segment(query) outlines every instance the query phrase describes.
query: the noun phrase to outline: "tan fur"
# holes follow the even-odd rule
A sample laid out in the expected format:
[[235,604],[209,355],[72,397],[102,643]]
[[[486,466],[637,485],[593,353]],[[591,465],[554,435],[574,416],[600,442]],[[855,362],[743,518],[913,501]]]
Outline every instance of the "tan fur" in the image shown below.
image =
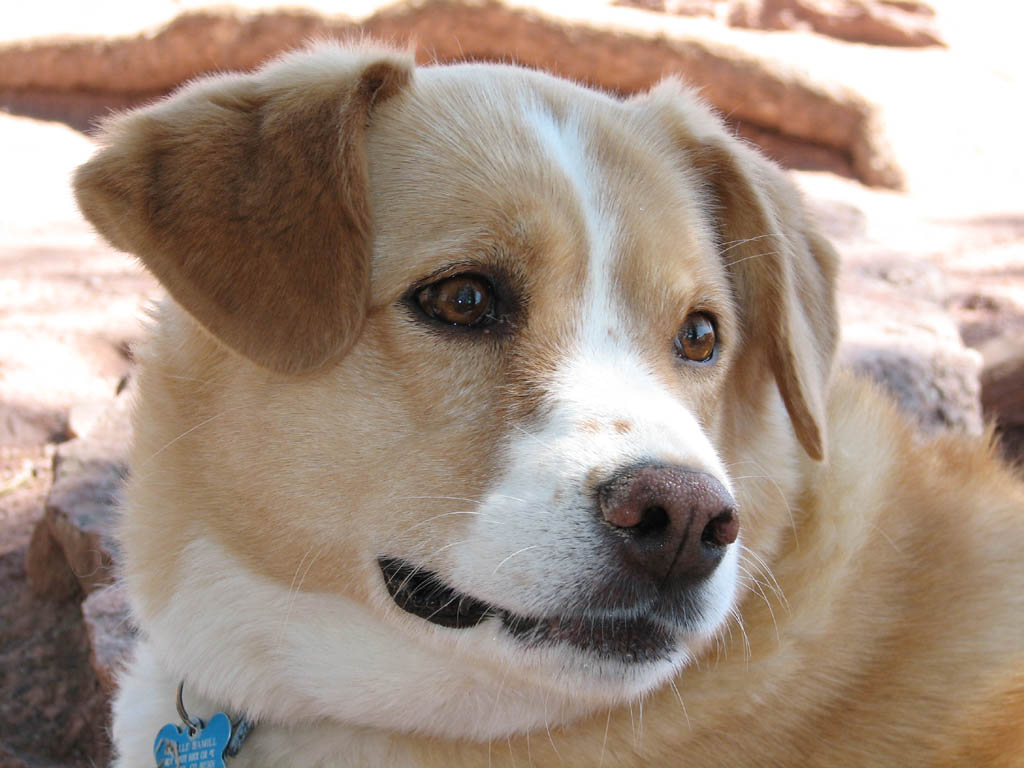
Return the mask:
[[[728,468],[742,512],[743,577],[738,616],[690,667],[646,698],[557,727],[484,743],[387,733],[388,742],[421,765],[712,766],[1024,765],[1024,488],[994,456],[990,441],[949,435],[925,442],[874,387],[830,370],[838,336],[834,293],[838,257],[806,217],[794,188],[778,169],[728,135],[690,93],[671,82],[624,103],[533,72],[477,66],[412,71],[408,57],[384,51],[325,48],[279,61],[258,73],[197,82],[165,103],[112,121],[99,154],[78,172],[75,188],[84,213],[113,244],[138,254],[174,297],[157,312],[151,341],[140,354],[139,401],[124,523],[125,575],[143,629],[172,602],[190,541],[212,540],[253,575],[293,591],[347,597],[409,636],[426,635],[421,621],[398,613],[382,589],[375,557],[388,552],[446,573],[469,516],[450,513],[481,498],[504,469],[501,446],[542,419],[553,378],[577,339],[591,242],[582,201],[516,111],[537,103],[559,120],[580,114],[588,129],[579,136],[601,178],[601,213],[615,223],[613,290],[623,321],[607,334],[624,334],[664,389],[691,409]],[[520,296],[506,327],[458,342],[416,320],[404,300],[418,284],[484,265]],[[723,341],[720,361],[708,368],[680,368],[671,344],[687,313],[713,312]],[[538,676],[482,654],[467,661],[514,687]],[[632,421],[585,418],[577,428],[590,436],[624,439],[638,429]],[[257,661],[275,649],[255,646],[238,652]],[[593,487],[610,469],[595,466],[586,482]],[[245,707],[229,690],[205,692]]]
[[662,766],[1024,766],[1024,699],[1021,636],[1024,590],[1018,553],[1024,496],[1019,479],[997,461],[989,439],[946,436],[923,444],[884,394],[843,374],[834,383],[828,408],[833,462],[809,473],[786,545],[771,562],[776,585],[764,573],[743,604],[743,630],[736,626],[696,669],[685,670],[671,687],[632,707],[601,713],[566,728],[490,745],[425,745],[436,765],[467,765]]

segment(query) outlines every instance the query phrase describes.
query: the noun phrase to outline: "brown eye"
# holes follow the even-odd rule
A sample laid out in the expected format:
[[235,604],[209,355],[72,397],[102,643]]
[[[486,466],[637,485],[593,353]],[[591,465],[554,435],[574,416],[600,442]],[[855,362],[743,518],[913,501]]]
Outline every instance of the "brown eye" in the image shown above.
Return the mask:
[[493,302],[492,289],[488,282],[479,277],[468,275],[456,275],[422,288],[416,295],[416,300],[421,308],[428,316],[448,324],[460,326],[473,326],[486,317]]
[[714,325],[710,316],[701,312],[696,312],[688,316],[675,339],[675,346],[677,354],[684,359],[696,362],[707,362],[713,357],[716,346],[716,339]]

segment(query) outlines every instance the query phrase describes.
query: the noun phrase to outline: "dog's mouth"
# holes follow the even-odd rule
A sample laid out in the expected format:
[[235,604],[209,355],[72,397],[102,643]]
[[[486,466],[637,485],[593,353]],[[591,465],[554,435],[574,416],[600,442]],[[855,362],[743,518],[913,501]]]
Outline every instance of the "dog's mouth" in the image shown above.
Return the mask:
[[379,557],[378,561],[390,596],[399,608],[432,623],[449,628],[471,628],[490,618],[498,618],[509,635],[528,647],[550,646],[563,643],[600,658],[630,664],[647,664],[669,659],[677,644],[676,633],[661,621],[651,618],[625,618],[583,614],[546,617],[530,617],[518,615],[460,592],[444,582],[437,574],[417,567],[399,558]]

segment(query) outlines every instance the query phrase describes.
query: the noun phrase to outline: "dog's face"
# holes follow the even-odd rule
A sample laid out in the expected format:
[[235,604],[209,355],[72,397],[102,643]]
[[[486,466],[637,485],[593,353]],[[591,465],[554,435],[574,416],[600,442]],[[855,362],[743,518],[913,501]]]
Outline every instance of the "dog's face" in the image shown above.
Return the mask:
[[[755,558],[768,556],[789,521],[764,493],[791,494],[795,464],[822,455],[821,404],[834,342],[831,250],[806,226],[791,191],[775,169],[731,139],[692,97],[672,82],[627,103],[538,74],[497,66],[412,69],[401,56],[326,47],[282,61],[254,75],[197,84],[162,105],[124,118],[108,131],[106,147],[76,179],[83,211],[114,244],[139,254],[188,314],[169,304],[143,358],[134,466],[124,529],[127,577],[143,629],[165,661],[211,697],[274,720],[330,717],[367,724],[481,738],[534,727],[637,696],[666,680],[722,630],[745,582],[743,547]],[[767,474],[775,491],[743,480]]]

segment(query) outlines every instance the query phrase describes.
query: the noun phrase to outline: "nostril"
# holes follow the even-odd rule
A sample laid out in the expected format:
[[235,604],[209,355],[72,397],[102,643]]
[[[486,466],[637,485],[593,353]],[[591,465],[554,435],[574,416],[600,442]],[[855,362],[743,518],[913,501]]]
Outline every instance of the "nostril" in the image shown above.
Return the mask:
[[640,538],[660,536],[669,525],[669,515],[665,508],[658,506],[650,506],[643,509],[638,523],[629,530],[631,534]]
[[720,548],[733,543],[738,538],[739,526],[738,516],[733,509],[726,509],[711,518],[702,532],[701,541],[705,546]]

